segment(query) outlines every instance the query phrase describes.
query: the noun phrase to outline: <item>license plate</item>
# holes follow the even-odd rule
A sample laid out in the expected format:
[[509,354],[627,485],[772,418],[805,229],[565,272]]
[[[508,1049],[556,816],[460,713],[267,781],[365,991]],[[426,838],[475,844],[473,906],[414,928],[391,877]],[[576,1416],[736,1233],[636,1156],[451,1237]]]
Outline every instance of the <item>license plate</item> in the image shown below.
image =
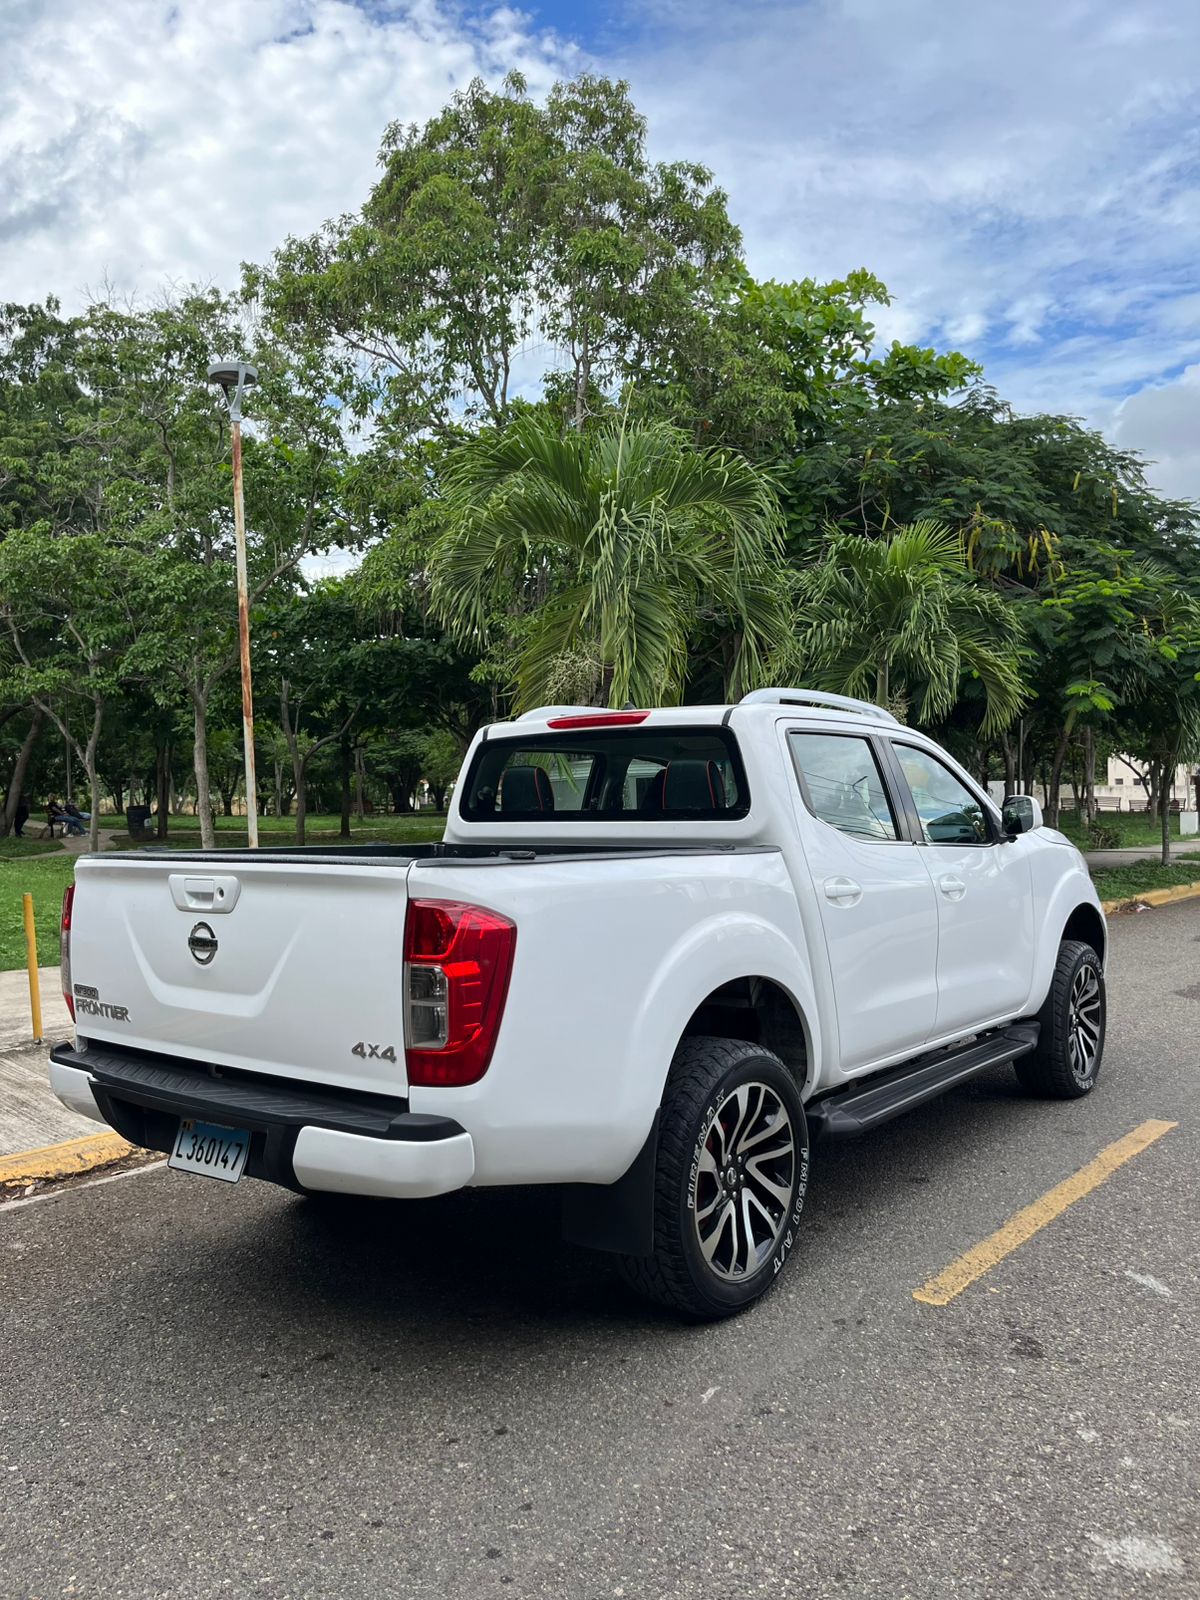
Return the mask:
[[177,1170],[191,1172],[229,1182],[237,1182],[242,1174],[249,1151],[250,1135],[247,1130],[234,1129],[192,1120],[183,1120],[168,1165]]

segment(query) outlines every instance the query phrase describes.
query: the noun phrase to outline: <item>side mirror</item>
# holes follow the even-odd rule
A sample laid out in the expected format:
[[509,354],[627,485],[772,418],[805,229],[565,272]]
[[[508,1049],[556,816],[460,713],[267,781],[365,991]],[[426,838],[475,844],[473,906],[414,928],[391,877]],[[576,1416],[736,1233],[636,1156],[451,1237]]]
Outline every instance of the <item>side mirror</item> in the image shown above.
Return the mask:
[[1039,802],[1030,795],[1010,795],[1005,797],[1002,807],[1002,821],[1006,836],[1011,839],[1030,832],[1043,825],[1043,814]]

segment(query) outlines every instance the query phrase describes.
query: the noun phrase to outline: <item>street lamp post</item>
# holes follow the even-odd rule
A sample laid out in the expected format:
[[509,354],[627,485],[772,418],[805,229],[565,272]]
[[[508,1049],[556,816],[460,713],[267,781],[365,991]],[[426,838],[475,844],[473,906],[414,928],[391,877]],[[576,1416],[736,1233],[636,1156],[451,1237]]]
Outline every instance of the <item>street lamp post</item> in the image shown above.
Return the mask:
[[208,381],[221,387],[228,403],[231,428],[240,662],[241,672],[245,781],[249,848],[258,849],[257,796],[254,745],[254,719],[250,651],[250,639],[242,464],[241,405],[243,392],[257,382],[257,368],[242,362],[225,361],[212,363],[208,369]]

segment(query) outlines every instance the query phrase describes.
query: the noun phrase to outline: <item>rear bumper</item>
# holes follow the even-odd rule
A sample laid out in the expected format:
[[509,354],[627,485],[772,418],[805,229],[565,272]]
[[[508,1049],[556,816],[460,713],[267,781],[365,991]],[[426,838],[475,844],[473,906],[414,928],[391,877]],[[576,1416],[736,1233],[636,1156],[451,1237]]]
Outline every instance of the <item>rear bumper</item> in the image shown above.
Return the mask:
[[252,1074],[213,1070],[200,1063],[94,1045],[83,1051],[61,1044],[51,1051],[50,1083],[59,1100],[72,1109],[109,1124],[133,1144],[166,1152],[172,1149],[180,1118],[195,1118],[249,1131],[252,1138],[246,1173],[293,1189],[332,1191],[395,1198],[422,1198],[450,1192],[469,1184],[476,1168],[472,1138],[452,1119],[411,1113],[403,1100],[368,1096]]
[[49,1067],[50,1086],[57,1097],[68,1109],[102,1123],[105,1119],[95,1100],[89,1075],[78,1068],[60,1063],[52,1055]]
[[294,1174],[305,1189],[389,1197],[420,1198],[441,1195],[468,1185],[474,1174],[475,1159],[472,1138],[465,1130],[434,1141],[416,1142],[377,1139],[308,1125],[298,1131],[293,1154]]

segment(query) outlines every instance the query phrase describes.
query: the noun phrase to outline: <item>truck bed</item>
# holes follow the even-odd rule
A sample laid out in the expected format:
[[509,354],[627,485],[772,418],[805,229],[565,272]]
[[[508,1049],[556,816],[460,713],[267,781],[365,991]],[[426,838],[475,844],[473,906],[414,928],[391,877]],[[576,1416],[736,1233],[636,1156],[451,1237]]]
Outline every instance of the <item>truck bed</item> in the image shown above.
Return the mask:
[[[72,977],[83,1049],[114,1050],[282,1081],[296,1089],[329,1090],[407,1101],[411,1112],[454,1117],[476,1140],[475,1182],[612,1182],[644,1141],[662,1083],[643,1063],[668,1059],[689,1017],[706,995],[740,970],[796,985],[794,950],[801,935],[796,897],[780,852],[761,845],[524,841],[510,844],[350,845],[246,851],[137,851],[83,857],[78,864],[72,935]],[[513,969],[494,1056],[482,1080],[454,1089],[409,1084],[406,1063],[405,934],[407,905],[427,899],[473,905],[510,920],[516,930]]]

